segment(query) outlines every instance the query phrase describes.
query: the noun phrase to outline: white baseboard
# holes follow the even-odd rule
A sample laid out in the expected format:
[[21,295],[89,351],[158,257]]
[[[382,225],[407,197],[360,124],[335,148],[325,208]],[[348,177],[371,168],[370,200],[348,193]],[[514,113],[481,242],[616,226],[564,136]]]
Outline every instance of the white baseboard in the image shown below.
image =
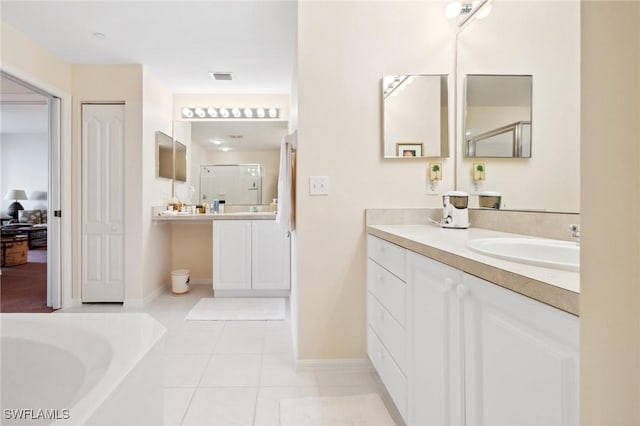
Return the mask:
[[246,297],[290,297],[290,290],[254,290],[250,289],[246,290],[214,290],[214,297],[239,297],[237,298]]
[[316,359],[300,360],[296,361],[296,371],[300,372],[317,371],[325,371],[327,370],[347,372],[371,372],[375,371],[372,364],[368,358],[361,359]]

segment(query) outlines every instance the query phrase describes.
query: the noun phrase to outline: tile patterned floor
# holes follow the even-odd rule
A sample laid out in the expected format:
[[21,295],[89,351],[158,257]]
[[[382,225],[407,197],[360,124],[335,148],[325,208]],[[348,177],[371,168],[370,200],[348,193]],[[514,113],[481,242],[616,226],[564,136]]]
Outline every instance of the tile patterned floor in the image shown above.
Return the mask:
[[212,297],[211,287],[203,285],[193,285],[187,295],[175,296],[168,292],[161,295],[142,309],[123,308],[119,305],[85,305],[60,312],[145,312],[151,314],[167,328],[165,359],[165,425],[248,425],[279,426],[279,399],[316,396],[333,396],[378,393],[396,423],[401,426],[403,422],[375,372],[313,371],[297,372],[292,354],[291,325],[289,321],[185,321],[184,317],[201,297]]

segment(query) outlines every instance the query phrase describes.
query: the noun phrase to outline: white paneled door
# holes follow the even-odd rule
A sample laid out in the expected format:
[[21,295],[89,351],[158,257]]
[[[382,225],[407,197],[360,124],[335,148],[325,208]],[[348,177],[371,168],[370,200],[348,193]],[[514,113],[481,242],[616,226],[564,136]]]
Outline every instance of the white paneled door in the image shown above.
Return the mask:
[[124,302],[124,174],[124,104],[82,104],[82,111],[82,302]]

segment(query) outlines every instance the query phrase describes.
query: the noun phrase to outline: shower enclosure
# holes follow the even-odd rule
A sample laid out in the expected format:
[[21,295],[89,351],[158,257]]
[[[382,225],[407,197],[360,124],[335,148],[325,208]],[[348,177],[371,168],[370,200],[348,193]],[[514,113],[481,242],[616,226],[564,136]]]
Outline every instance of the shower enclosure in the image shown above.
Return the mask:
[[200,203],[212,203],[214,199],[221,200],[225,200],[227,205],[258,205],[262,204],[262,187],[263,169],[261,164],[223,164],[221,165],[203,165],[200,169]]

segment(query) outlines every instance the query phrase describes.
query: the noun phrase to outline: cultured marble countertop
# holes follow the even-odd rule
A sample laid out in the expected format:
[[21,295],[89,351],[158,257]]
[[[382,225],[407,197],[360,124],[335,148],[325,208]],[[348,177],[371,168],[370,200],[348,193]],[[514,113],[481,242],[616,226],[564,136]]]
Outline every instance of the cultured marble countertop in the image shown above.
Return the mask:
[[180,213],[168,215],[153,215],[153,221],[166,222],[209,222],[213,220],[275,220],[276,214],[272,212],[233,212],[235,213],[209,214],[186,214]]
[[465,272],[575,315],[579,315],[579,273],[524,264],[502,260],[475,252],[466,246],[467,241],[477,238],[504,237],[532,237],[477,228],[461,229],[447,229],[432,225],[371,225],[367,227],[367,232],[402,247],[426,256]]

